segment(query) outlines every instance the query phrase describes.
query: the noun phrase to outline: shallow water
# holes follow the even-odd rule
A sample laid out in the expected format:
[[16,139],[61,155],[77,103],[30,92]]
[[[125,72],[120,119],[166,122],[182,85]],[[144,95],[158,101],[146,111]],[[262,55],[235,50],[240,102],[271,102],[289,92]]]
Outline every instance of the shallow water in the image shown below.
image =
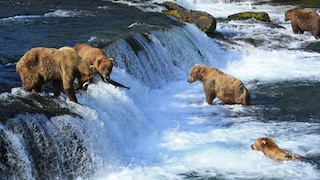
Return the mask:
[[[225,18],[232,13],[248,10],[248,1],[176,1],[191,9],[204,10],[214,15],[218,20],[216,32],[219,38],[210,38],[192,25],[183,25],[173,19],[157,13],[162,7],[151,5],[147,0],[143,3],[98,1],[64,2],[58,1],[24,2],[12,1],[1,1],[0,43],[5,45],[0,51],[0,90],[1,114],[0,135],[0,178],[38,179],[176,179],[317,179],[320,175],[319,162],[320,164],[319,98],[320,56],[318,50],[311,50],[306,46],[316,46],[318,42],[308,33],[301,35],[294,35],[290,28],[290,22],[283,22],[284,11],[295,6],[290,2],[280,4],[276,1],[256,1],[252,3],[256,10],[268,12],[272,22],[280,25],[285,28],[275,28],[271,25],[252,20],[244,21],[229,21]],[[111,78],[130,87],[130,91],[103,83],[97,75],[86,92],[78,91],[77,96],[81,105],[66,100],[64,95],[58,98],[53,98],[50,84],[45,86],[43,93],[36,94],[25,92],[19,88],[21,83],[19,77],[15,72],[15,62],[29,49],[36,46],[56,47],[69,46],[85,42],[100,47],[116,62]],[[196,82],[192,84],[187,83],[189,68],[196,63],[214,66],[229,74],[242,80],[251,93],[251,106],[227,105],[216,99],[213,106],[206,103],[201,83]],[[255,139],[264,136],[273,137],[280,147],[307,157],[309,161],[276,162],[249,148]]]

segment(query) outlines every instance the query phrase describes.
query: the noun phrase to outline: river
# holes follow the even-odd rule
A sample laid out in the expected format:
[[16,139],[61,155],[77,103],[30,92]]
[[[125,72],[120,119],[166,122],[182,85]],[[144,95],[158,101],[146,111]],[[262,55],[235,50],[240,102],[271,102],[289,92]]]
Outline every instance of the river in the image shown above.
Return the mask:
[[[210,37],[192,25],[182,23],[159,13],[162,8],[152,3],[161,1],[102,1],[98,0],[70,1],[11,1],[0,1],[0,42],[3,46],[0,50],[0,179],[318,179],[320,175],[320,100],[320,66],[319,41],[308,33],[297,35],[292,33],[290,22],[284,22],[284,11],[299,5],[318,10],[319,1],[253,1],[237,0],[176,0],[178,4],[190,9],[206,11],[217,19],[217,27],[214,37]],[[15,70],[16,62],[31,48],[40,46],[49,47],[73,46],[77,43],[88,43],[103,49],[109,57],[113,57],[116,63],[111,75],[112,79],[130,87],[130,90],[115,87],[101,81],[97,75],[87,91],[77,91],[78,104],[68,101],[63,93],[60,98],[53,98],[51,84],[45,85],[42,92],[38,94],[23,91],[20,87],[21,81]],[[205,102],[205,97],[201,83],[187,83],[189,69],[196,63],[213,66],[241,80],[251,93],[251,106],[225,105],[216,98],[211,106]],[[307,157],[307,161],[278,162],[268,158],[259,152],[250,149],[256,138],[265,136],[273,138],[280,147]],[[269,14],[272,24],[251,20],[241,21],[227,20],[227,16],[236,12],[249,11],[264,11]],[[275,28],[274,23],[284,28]]]

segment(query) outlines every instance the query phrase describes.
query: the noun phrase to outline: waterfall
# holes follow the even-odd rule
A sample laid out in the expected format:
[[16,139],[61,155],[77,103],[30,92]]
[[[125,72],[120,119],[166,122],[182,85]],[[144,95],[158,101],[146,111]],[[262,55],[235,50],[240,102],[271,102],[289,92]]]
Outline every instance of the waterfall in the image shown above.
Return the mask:
[[226,54],[220,45],[212,39],[210,39],[202,32],[192,25],[187,25],[184,27],[173,27],[172,29],[152,32],[144,32],[118,41],[108,46],[105,50],[109,56],[114,58],[116,62],[116,66],[121,69],[125,70],[127,74],[136,79],[146,86],[153,88],[158,88],[169,82],[179,80],[182,78],[187,78],[189,69],[196,63],[207,64],[222,68],[226,68],[227,62],[226,60],[232,60],[232,53]]

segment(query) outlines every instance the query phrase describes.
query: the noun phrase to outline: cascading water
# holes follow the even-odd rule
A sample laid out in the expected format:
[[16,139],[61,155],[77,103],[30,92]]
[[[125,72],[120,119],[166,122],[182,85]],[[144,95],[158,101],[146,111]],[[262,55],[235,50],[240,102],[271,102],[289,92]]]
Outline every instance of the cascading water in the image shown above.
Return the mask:
[[[218,54],[224,54],[224,50],[212,40],[207,40],[206,35],[189,25],[184,27],[173,27],[172,29],[141,33],[115,42],[105,48],[106,52],[116,60],[116,67],[112,76],[119,78],[125,84],[131,86],[131,90],[126,93],[99,81],[95,84],[90,85],[87,93],[81,93],[79,101],[87,107],[71,103],[63,103],[57,100],[50,100],[44,96],[45,100],[31,96],[27,93],[25,98],[20,101],[15,101],[15,97],[25,93],[18,89],[12,92],[15,96],[2,93],[2,99],[7,100],[7,105],[13,106],[19,103],[21,107],[13,118],[4,118],[1,128],[1,137],[2,177],[9,177],[30,179],[35,178],[62,178],[91,177],[99,168],[123,161],[131,161],[124,156],[129,149],[135,149],[135,142],[141,134],[145,136],[142,126],[147,125],[151,127],[143,111],[134,104],[139,102],[139,98],[135,98],[133,102],[130,97],[140,96],[143,100],[143,95],[149,88],[153,89],[162,87],[167,83],[187,78],[188,69],[195,63],[208,63],[209,59],[213,59],[212,54],[205,51],[214,51]],[[225,66],[228,60],[215,59],[216,65]],[[44,107],[53,107],[38,112],[34,109]],[[57,114],[50,113],[55,109]],[[31,97],[32,103],[27,103]],[[22,113],[25,109],[28,113]],[[34,106],[28,110],[29,106]],[[194,33],[198,34],[196,38]],[[66,111],[59,110],[66,109]]]
[[[105,153],[110,157],[117,157],[116,152],[112,143],[107,143],[109,138],[101,120],[98,119],[96,113],[88,108],[79,106],[75,112],[71,112],[77,104],[72,105],[43,96],[31,95],[28,94],[22,97],[18,90],[12,94],[17,93],[18,97],[14,95],[2,94],[1,98],[7,107],[16,108],[16,114],[13,118],[7,117],[3,117],[1,128],[1,169],[0,178],[23,179],[42,179],[71,178],[82,177],[84,178],[92,176],[96,169],[107,163],[102,158]],[[36,109],[45,108],[37,113]],[[95,132],[99,132],[99,137]]]
[[[78,4],[61,5],[55,9],[48,3],[40,4],[36,1],[30,1],[29,14],[24,14],[27,4],[16,3],[15,8],[19,6],[21,15],[14,14],[9,1],[5,1],[8,17],[0,19],[1,43],[6,45],[0,51],[0,60],[6,64],[1,66],[0,122],[0,179],[179,179],[316,179],[320,176],[319,165],[319,114],[316,108],[319,97],[319,53],[305,50],[303,45],[310,42],[317,43],[309,34],[297,35],[292,34],[289,23],[283,21],[283,11],[291,6],[276,6],[265,3],[255,4],[256,9],[268,11],[272,20],[285,28],[272,28],[263,23],[252,21],[226,21],[227,15],[248,9],[246,2],[233,1],[213,4],[208,1],[177,1],[209,12],[219,19],[216,31],[223,39],[212,39],[192,25],[186,25],[157,13],[146,13],[133,8],[105,1],[82,1]],[[85,42],[96,44],[106,52],[108,56],[114,58],[116,63],[110,78],[131,88],[130,90],[118,88],[104,82],[97,76],[86,92],[77,92],[78,104],[64,100],[65,96],[53,99],[50,86],[45,88],[43,93],[31,93],[23,91],[19,87],[21,83],[15,71],[15,63],[30,46],[71,46]],[[189,68],[196,63],[214,66],[242,80],[251,93],[252,106],[226,105],[215,99],[213,106],[206,103],[201,83],[187,84]],[[250,146],[256,138],[263,136],[274,137],[279,146],[288,150],[308,157],[310,161],[293,161],[280,163],[267,158],[261,153],[251,150]],[[249,43],[251,39],[261,42],[257,47]],[[148,3],[140,6],[133,3],[133,6],[151,8]],[[36,12],[32,3],[39,5]]]
[[[174,27],[174,29],[162,31],[141,33],[116,42],[107,47],[106,51],[109,56],[114,57],[119,68],[123,69],[131,76],[138,79],[143,84],[151,88],[158,88],[169,82],[173,81],[186,76],[190,67],[196,63],[200,63],[207,64],[210,59],[214,59],[213,64],[220,67],[224,67],[227,62],[225,61],[221,61],[212,56],[216,55],[220,58],[223,51],[219,45],[213,41],[208,39],[204,33],[199,36],[195,37],[194,32],[199,31],[190,25],[185,28]],[[232,54],[228,54],[228,56],[232,56]]]

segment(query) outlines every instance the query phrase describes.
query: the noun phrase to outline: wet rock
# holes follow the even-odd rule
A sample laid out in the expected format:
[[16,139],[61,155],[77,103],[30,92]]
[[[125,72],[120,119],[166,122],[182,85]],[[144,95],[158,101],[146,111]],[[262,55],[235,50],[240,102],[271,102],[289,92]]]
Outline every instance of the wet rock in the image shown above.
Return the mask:
[[238,13],[231,15],[229,15],[228,18],[230,20],[239,20],[254,19],[259,20],[265,22],[271,22],[269,16],[266,12],[240,12],[242,13]]
[[320,42],[316,41],[317,42],[313,42],[307,43],[303,45],[305,47],[303,49],[307,51],[319,52],[320,54]]
[[49,118],[55,116],[65,115],[65,114],[81,118],[81,116],[73,112],[67,107],[66,102],[58,100],[57,98],[53,98],[49,96],[42,96],[35,93],[31,93],[27,95],[21,96],[17,96],[6,93],[8,97],[4,96],[0,96],[1,103],[0,104],[0,122],[4,124],[8,120],[15,117],[16,115],[21,114],[29,113],[30,114],[43,114]]
[[259,47],[263,45],[264,45],[265,41],[261,39],[247,38],[235,38],[235,40],[242,41],[255,47]]
[[216,27],[216,19],[211,15],[205,12],[201,11],[195,11],[186,9],[172,2],[164,2],[164,3],[160,5],[164,6],[167,10],[163,10],[162,13],[165,14],[172,16],[184,22],[189,22],[187,23],[195,24],[198,28],[207,33],[212,33],[215,31]]

